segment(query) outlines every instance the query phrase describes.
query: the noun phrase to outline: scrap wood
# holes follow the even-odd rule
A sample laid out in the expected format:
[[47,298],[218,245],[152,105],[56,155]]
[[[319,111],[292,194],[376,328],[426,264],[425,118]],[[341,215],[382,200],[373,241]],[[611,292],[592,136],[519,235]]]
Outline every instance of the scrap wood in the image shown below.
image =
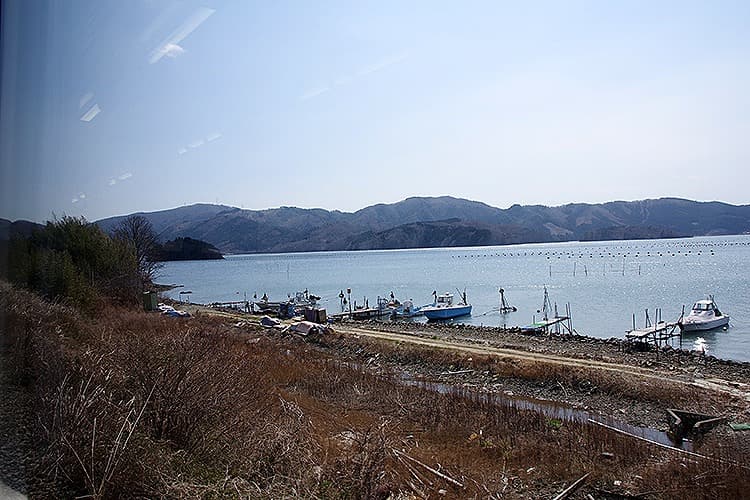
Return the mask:
[[586,479],[590,474],[590,472],[585,474],[581,477],[575,481],[569,486],[554,498],[554,500],[563,500],[573,493],[579,488],[583,485]]
[[423,476],[418,472],[416,468],[415,468],[407,462],[400,456],[396,455],[396,457],[400,463],[404,465],[413,477],[420,483],[424,486],[426,481],[429,485],[429,486],[433,486],[433,483],[426,477],[424,477],[424,482],[422,479]]
[[407,483],[410,487],[419,497],[423,499],[427,499],[429,497],[415,485],[410,481],[407,481]]
[[396,455],[404,456],[403,457],[419,465],[441,478],[461,488],[464,488],[464,485],[458,481],[450,477],[416,459],[399,450],[395,448],[391,448]]
[[474,371],[473,369],[464,369],[466,370],[450,371],[441,372],[440,375],[456,375],[470,373]]

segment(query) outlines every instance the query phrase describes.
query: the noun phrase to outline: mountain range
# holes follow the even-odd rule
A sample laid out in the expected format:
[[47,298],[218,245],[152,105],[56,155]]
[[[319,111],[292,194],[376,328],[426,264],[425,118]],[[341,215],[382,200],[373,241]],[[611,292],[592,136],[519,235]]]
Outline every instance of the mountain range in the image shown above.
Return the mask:
[[[556,207],[514,205],[504,210],[480,202],[444,196],[409,198],[393,204],[376,204],[351,213],[337,211],[284,207],[262,210],[248,210],[222,205],[198,204],[155,212],[139,213],[150,221],[162,241],[183,237],[195,238],[212,244],[225,253],[287,252],[469,246],[583,240],[636,239],[710,235],[738,234],[750,232],[750,205],[735,205],[719,202],[699,202],[675,198],[664,198],[628,202],[617,201],[600,204],[570,204]],[[117,216],[96,221],[104,230],[110,231],[127,216]]]

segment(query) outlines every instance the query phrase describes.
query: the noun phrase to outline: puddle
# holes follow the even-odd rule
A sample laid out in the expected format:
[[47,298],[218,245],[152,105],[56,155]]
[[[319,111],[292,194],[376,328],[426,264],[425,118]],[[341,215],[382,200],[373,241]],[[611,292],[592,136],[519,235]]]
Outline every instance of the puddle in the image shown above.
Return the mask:
[[[591,420],[603,424],[632,435],[674,448],[692,452],[696,451],[693,442],[687,438],[676,444],[668,435],[667,432],[652,428],[635,426],[623,422],[613,417],[603,416],[574,408],[563,403],[510,394],[479,391],[473,391],[476,395],[488,402],[501,406],[505,406],[521,410],[529,410],[537,412],[547,417],[566,422],[587,423]],[[467,387],[415,378],[412,374],[405,372],[392,372],[395,376],[394,380],[407,385],[422,388],[443,394],[461,394],[461,390],[472,391]],[[354,369],[366,371],[367,364],[345,362],[344,365]]]
[[[591,420],[604,424],[630,434],[653,441],[671,447],[693,452],[693,443],[687,439],[677,444],[670,439],[666,432],[651,428],[634,426],[628,424],[611,417],[603,417],[556,402],[512,395],[501,393],[495,393],[477,392],[485,401],[522,410],[529,410],[537,412],[547,417],[566,422],[586,423]],[[407,385],[423,388],[444,394],[452,394],[460,391],[463,387],[443,383],[416,379],[407,374],[402,374],[400,380]]]

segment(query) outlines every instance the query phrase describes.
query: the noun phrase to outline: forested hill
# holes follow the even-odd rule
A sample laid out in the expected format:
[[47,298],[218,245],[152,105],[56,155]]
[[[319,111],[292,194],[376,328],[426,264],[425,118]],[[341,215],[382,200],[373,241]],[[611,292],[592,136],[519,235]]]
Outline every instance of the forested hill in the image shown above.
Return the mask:
[[[504,210],[479,202],[450,197],[408,199],[392,204],[377,204],[352,213],[289,207],[262,210],[246,210],[222,205],[200,204],[149,213],[138,213],[149,220],[162,241],[183,237],[191,237],[211,243],[224,253],[278,252],[428,247],[435,246],[463,246],[600,239],[621,239],[736,234],[750,232],[750,206],[667,198],[628,202],[618,201],[601,204],[570,204],[556,207],[514,205]],[[97,222],[104,230],[112,230],[124,217],[106,218]]]
[[158,246],[155,252],[155,260],[160,261],[191,260],[205,260],[224,259],[219,250],[212,245],[206,242],[187,237],[179,237]]

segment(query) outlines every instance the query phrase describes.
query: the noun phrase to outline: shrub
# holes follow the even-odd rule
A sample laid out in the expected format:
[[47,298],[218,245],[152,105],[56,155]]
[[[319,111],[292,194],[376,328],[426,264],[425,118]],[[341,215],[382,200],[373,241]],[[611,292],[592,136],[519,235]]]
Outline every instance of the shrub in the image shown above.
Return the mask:
[[82,218],[65,217],[48,223],[44,228],[32,234],[31,238],[16,238],[9,244],[8,255],[7,278],[12,282],[38,292],[47,298],[64,300],[85,310],[92,310],[99,305],[99,296],[109,297],[122,301],[133,302],[137,300],[140,289],[140,280],[134,250],[123,241],[111,239],[95,225],[89,224]]

